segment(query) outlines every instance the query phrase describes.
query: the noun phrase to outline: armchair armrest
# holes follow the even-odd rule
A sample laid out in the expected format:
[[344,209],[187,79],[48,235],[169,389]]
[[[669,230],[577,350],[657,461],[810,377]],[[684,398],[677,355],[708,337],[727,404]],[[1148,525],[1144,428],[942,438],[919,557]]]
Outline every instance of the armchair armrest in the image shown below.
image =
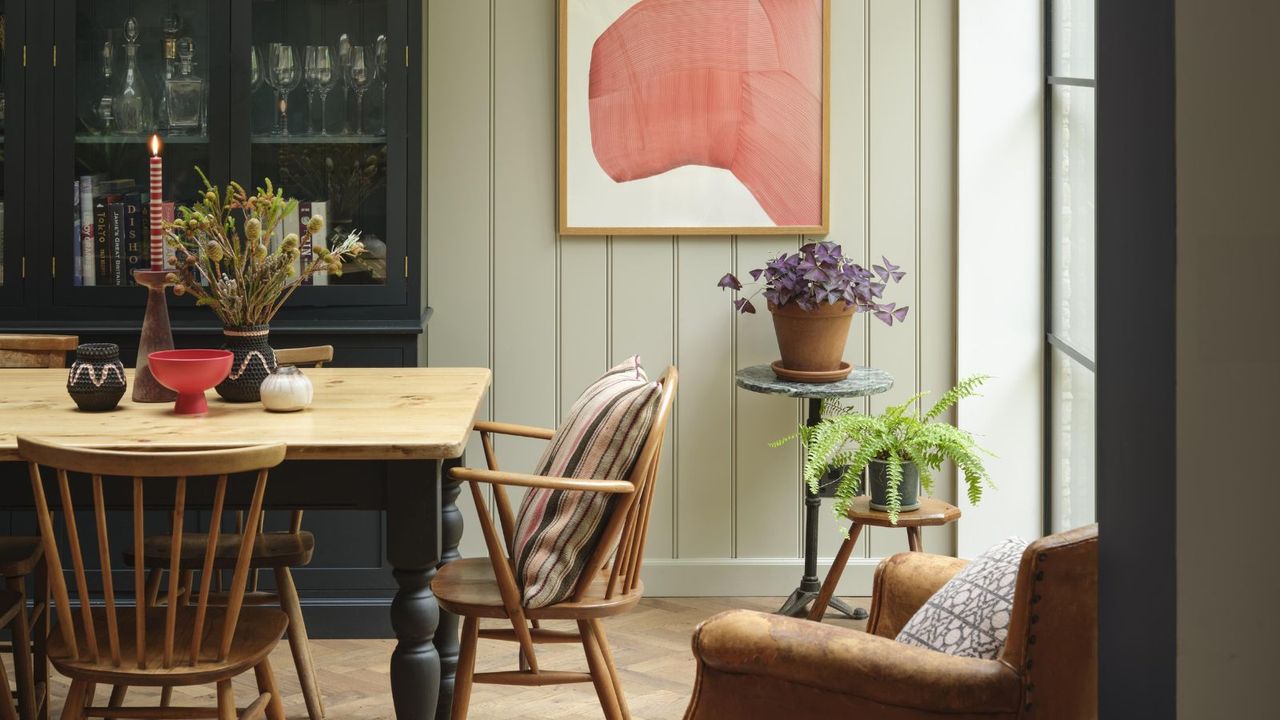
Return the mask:
[[867,626],[869,633],[892,639],[928,599],[967,565],[967,561],[946,556],[933,555],[920,552],[905,552],[884,559],[877,568],[874,580],[872,606]]
[[550,440],[554,434],[554,429],[515,424],[487,421],[476,421],[473,429],[478,432],[510,435],[537,439]]
[[635,493],[635,487],[631,482],[620,480],[608,480],[585,478],[568,478],[469,468],[455,468],[450,471],[450,475],[454,480],[483,482],[499,485],[509,485],[526,487],[600,492],[620,494]]
[[956,716],[1015,717],[1021,704],[1021,682],[1015,670],[998,661],[955,657],[899,643],[889,639],[849,629],[797,619],[742,610],[722,613],[704,622],[694,634],[693,647],[698,664],[698,676],[686,720],[734,717],[820,717],[828,715],[855,718],[891,717],[900,718]]

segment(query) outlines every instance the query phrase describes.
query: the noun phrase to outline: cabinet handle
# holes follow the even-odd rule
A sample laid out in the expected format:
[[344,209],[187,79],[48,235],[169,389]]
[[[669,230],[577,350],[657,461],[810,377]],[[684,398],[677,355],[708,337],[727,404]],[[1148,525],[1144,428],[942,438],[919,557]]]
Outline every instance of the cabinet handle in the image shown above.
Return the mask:
[[26,257],[22,255],[21,262],[21,277],[24,281],[26,277]]
[[406,279],[410,277],[409,260],[407,256],[404,259],[404,276]]
[[407,45],[405,48],[405,66],[408,67],[410,66],[410,51]]
[[51,259],[51,277],[56,279],[56,256]]
[[27,65],[27,46],[23,44],[22,51],[22,66],[25,68]]

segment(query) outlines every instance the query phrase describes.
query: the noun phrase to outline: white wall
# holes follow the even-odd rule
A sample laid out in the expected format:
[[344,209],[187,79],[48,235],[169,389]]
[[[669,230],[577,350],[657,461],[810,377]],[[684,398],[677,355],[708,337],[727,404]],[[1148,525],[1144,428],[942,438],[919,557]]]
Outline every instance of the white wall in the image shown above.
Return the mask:
[[[485,416],[551,426],[585,385],[612,362],[638,351],[652,371],[675,362],[684,381],[662,471],[647,550],[646,585],[655,594],[786,594],[799,578],[802,534],[798,452],[768,449],[766,442],[789,433],[800,418],[798,402],[735,390],[734,368],[777,358],[768,317],[736,317],[715,282],[726,270],[746,271],[779,250],[796,248],[803,238],[704,237],[559,237],[555,231],[555,12],[553,0],[429,0],[428,148],[427,153],[428,299],[435,312],[428,330],[429,363],[491,366],[496,376]],[[868,261],[886,255],[911,273],[894,295],[914,308],[905,327],[856,322],[846,358],[891,370],[899,378],[895,390],[868,403],[873,411],[922,389],[942,392],[955,379],[955,0],[834,0],[832,16],[832,239]],[[868,593],[875,558],[907,549],[903,530],[871,530],[860,543],[855,564],[845,575],[845,592]],[[507,467],[527,470],[536,459],[537,445],[513,440],[498,448]],[[822,554],[830,558],[841,540],[834,519],[823,513]],[[946,553],[954,548],[951,529],[926,531],[927,548]],[[484,554],[472,521],[461,550],[468,555]],[[473,517],[466,494],[459,503]],[[991,394],[1004,395],[1000,378]],[[940,495],[954,497],[946,482]]]
[[1029,540],[1042,534],[1044,324],[1043,319],[1043,217],[1042,144],[1043,124],[1042,3],[1037,0],[960,0],[958,28],[958,146],[957,361],[959,377],[980,373],[994,376],[981,400],[962,405],[958,421],[997,455],[988,464],[999,490],[988,492],[981,505],[969,512],[959,528],[958,552],[969,557],[1013,534]]
[[1280,636],[1280,617],[1275,610],[1275,590],[1280,587],[1280,566],[1273,560],[1276,528],[1269,511],[1280,506],[1280,485],[1275,478],[1276,398],[1280,396],[1280,339],[1274,314],[1280,305],[1276,268],[1280,266],[1280,236],[1274,210],[1280,194],[1280,136],[1275,129],[1280,110],[1280,88],[1275,81],[1275,38],[1280,29],[1280,5],[1266,0],[1208,3],[1197,0],[1178,0],[1176,7],[1176,78],[1178,272],[1177,519],[1178,717],[1275,717],[1275,645]]

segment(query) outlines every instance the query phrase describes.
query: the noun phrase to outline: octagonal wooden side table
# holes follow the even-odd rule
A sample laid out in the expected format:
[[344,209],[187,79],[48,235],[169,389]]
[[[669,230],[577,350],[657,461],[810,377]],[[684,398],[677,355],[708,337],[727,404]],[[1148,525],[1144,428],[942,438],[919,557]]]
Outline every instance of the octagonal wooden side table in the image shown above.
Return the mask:
[[863,527],[904,528],[908,536],[909,547],[912,552],[923,552],[921,528],[931,526],[942,526],[960,519],[961,511],[953,505],[931,497],[920,497],[920,506],[917,510],[900,513],[896,526],[889,521],[889,513],[871,509],[869,496],[864,495],[853,499],[845,516],[852,521],[848,538],[844,541],[808,614],[808,620],[821,621],[845,568]]

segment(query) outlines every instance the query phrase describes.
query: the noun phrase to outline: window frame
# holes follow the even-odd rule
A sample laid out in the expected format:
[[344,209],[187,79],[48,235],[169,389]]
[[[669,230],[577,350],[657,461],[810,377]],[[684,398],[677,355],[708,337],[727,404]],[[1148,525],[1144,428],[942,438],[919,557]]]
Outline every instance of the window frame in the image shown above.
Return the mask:
[[[1045,80],[1043,90],[1043,157],[1042,161],[1043,199],[1043,328],[1045,339],[1043,358],[1043,474],[1042,530],[1045,535],[1054,532],[1056,444],[1054,440],[1054,353],[1062,353],[1071,362],[1090,372],[1097,379],[1097,361],[1054,333],[1054,293],[1055,289],[1054,244],[1054,173],[1053,92],[1056,87],[1086,87],[1093,90],[1095,106],[1094,119],[1096,132],[1098,112],[1097,74],[1098,40],[1098,0],[1093,0],[1094,6],[1092,34],[1094,63],[1093,78],[1054,75],[1054,5],[1060,0],[1043,0],[1042,70]],[[1095,329],[1097,312],[1097,221],[1095,216],[1094,253],[1095,296],[1094,301]],[[1093,161],[1095,204],[1098,156],[1095,146]],[[1097,495],[1095,490],[1094,516],[1097,517]],[[1096,431],[1097,402],[1095,398],[1094,410]],[[1095,435],[1094,459],[1097,456]]]

